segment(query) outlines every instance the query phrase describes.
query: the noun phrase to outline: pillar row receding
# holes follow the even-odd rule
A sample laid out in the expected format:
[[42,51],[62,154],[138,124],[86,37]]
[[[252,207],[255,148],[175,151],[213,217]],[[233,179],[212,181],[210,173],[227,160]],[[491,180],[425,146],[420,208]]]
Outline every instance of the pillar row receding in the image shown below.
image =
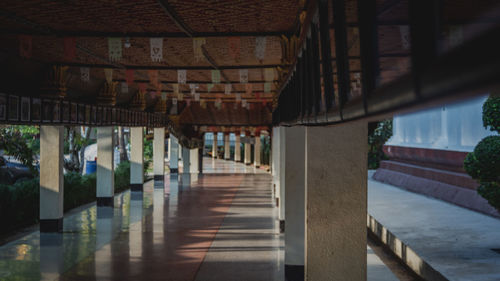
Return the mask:
[[230,135],[229,133],[225,133],[224,136],[224,158],[225,160],[229,160],[230,158]]
[[234,161],[237,162],[241,162],[241,138],[239,133],[236,133],[235,136],[235,142],[234,157]]
[[40,128],[40,232],[61,232],[63,228],[63,208],[64,188],[63,165],[63,130],[64,126],[48,126],[42,125]]
[[165,128],[154,128],[153,153],[153,164],[154,180],[158,180],[163,181],[165,172]]
[[254,139],[255,139],[254,156],[254,164],[256,168],[260,167],[261,163],[261,140],[260,135],[256,135]]
[[178,169],[179,151],[179,147],[177,138],[172,134],[170,134],[169,137],[169,149],[168,153],[169,153],[170,173],[178,173]]

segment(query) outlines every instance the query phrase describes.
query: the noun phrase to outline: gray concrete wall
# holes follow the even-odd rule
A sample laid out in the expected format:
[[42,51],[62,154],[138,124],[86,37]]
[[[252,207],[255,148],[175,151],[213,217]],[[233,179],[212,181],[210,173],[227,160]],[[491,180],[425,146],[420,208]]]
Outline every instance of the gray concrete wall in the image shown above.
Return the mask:
[[305,250],[306,254],[305,269],[306,280],[313,281],[335,280],[343,281],[347,280],[360,281],[366,280],[367,253],[366,249],[367,239],[366,219],[367,207],[367,122],[356,122],[341,125],[322,127],[307,127],[306,132],[306,243]]

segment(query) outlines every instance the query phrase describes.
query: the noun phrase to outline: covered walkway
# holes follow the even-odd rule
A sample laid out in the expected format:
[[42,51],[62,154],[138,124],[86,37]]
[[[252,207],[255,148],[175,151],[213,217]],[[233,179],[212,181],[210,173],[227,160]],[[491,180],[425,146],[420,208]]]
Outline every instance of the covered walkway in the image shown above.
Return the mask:
[[[179,184],[178,176],[171,176],[161,185],[150,181],[144,185],[144,192],[124,192],[115,196],[114,208],[98,207],[95,202],[66,213],[63,233],[41,233],[37,231],[28,233],[20,238],[0,246],[0,280],[195,280],[199,281],[220,280],[284,280],[284,240],[278,226],[278,209],[274,207],[271,185],[271,175],[263,170],[255,170],[243,164],[223,160],[204,158],[204,170],[214,169],[209,173],[205,174],[189,186]],[[397,280],[376,255],[368,249],[368,280]]]

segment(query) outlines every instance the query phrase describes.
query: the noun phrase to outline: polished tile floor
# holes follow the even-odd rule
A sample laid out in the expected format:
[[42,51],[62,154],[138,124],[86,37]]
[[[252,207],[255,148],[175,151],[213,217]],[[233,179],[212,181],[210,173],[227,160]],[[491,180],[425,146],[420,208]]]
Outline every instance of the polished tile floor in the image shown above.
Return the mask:
[[[204,175],[199,177],[187,174],[166,178],[165,182],[147,182],[144,192],[125,192],[115,196],[115,208],[97,207],[92,203],[66,213],[64,220],[64,232],[60,234],[41,234],[37,231],[29,233],[18,239],[0,246],[0,280],[120,280],[233,281],[284,280],[283,248],[283,235],[278,233],[277,220],[277,210],[273,204],[271,189],[271,175],[264,170],[229,161],[204,158]],[[397,280],[378,258],[368,250],[368,280]]]

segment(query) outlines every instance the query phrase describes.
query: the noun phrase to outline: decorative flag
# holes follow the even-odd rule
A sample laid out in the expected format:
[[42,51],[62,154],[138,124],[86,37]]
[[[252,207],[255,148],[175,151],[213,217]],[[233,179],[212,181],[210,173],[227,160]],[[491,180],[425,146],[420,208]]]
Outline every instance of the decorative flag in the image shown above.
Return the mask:
[[236,101],[241,101],[241,95],[242,94],[238,93],[236,95]]
[[187,73],[186,75],[186,70],[179,70],[177,71],[178,73],[178,83],[181,84],[186,84],[186,79]]
[[167,99],[167,93],[165,92],[161,92],[161,100],[166,101]]
[[199,87],[195,84],[189,84],[189,86],[191,94],[192,95],[196,94],[196,89]]
[[456,25],[454,26],[450,26],[449,29],[449,34],[448,38],[450,47],[454,47],[460,45],[463,41],[463,30],[461,25]]
[[155,88],[159,88],[158,74],[158,70],[148,70],[148,76],[151,84],[155,86]]
[[163,38],[150,38],[150,46],[151,60],[154,62],[159,62],[162,60],[163,56],[162,57],[163,43]]
[[256,38],[255,57],[259,60],[263,60],[265,58],[266,48],[266,37],[256,37]]
[[109,56],[110,60],[115,61],[120,60],[122,57],[122,45],[121,38],[114,38],[110,37],[109,39],[108,37],[108,48]]
[[71,61],[75,59],[76,55],[76,38],[72,37],[65,37],[64,40],[64,59],[67,61]]
[[202,47],[206,42],[205,38],[199,37],[195,38],[193,38],[193,43],[194,59],[195,61],[199,61],[203,60],[204,56],[202,51]]
[[240,79],[240,83],[248,83],[248,69],[240,69],[239,72]]
[[240,54],[240,48],[241,42],[240,37],[228,37],[228,45],[229,55],[234,59],[236,59]]
[[144,92],[146,91],[146,87],[147,87],[146,83],[139,83],[139,90],[140,92]]
[[113,69],[109,68],[105,68],[104,71],[106,81],[110,84],[112,83],[113,75]]
[[232,85],[230,83],[226,83],[225,86],[225,94],[228,95],[231,93]]
[[134,70],[130,69],[127,69],[125,72],[125,80],[128,86],[132,85],[134,82]]
[[264,91],[265,93],[269,93],[271,90],[271,83],[269,82],[265,82],[264,85]]
[[245,108],[247,107],[247,101],[248,100],[244,99],[242,101],[242,107]]
[[178,93],[177,96],[177,100],[182,101],[183,100],[183,96],[182,93]]
[[121,82],[121,92],[124,93],[128,93],[128,84],[125,82]]
[[410,42],[409,27],[408,25],[402,25],[400,26],[399,27],[399,31],[400,31],[402,47],[406,50],[410,48],[411,44]]
[[177,105],[178,104],[178,100],[175,98],[173,98],[172,101],[172,105]]
[[213,83],[220,83],[220,80],[221,74],[220,70],[211,70],[212,82]]
[[265,68],[264,71],[264,75],[265,81],[269,82],[274,80],[274,69],[272,68]]
[[206,109],[207,105],[206,107],[206,102],[207,101],[203,100],[198,101],[200,102],[200,107],[202,107],[202,108]]
[[252,87],[253,89],[253,85],[251,84],[245,84],[245,91],[247,95],[251,95],[253,90]]
[[194,96],[195,101],[199,101],[200,99],[200,94],[199,93],[195,93]]
[[207,91],[210,92],[211,92],[212,88],[213,90],[214,84],[207,84]]
[[89,82],[90,80],[90,69],[87,67],[81,67],[80,70],[81,76],[81,80],[84,82]]
[[173,91],[174,95],[179,95],[179,84],[172,84]]
[[30,35],[19,35],[19,46],[20,48],[19,53],[21,57],[27,58],[31,58],[32,54],[32,36]]

